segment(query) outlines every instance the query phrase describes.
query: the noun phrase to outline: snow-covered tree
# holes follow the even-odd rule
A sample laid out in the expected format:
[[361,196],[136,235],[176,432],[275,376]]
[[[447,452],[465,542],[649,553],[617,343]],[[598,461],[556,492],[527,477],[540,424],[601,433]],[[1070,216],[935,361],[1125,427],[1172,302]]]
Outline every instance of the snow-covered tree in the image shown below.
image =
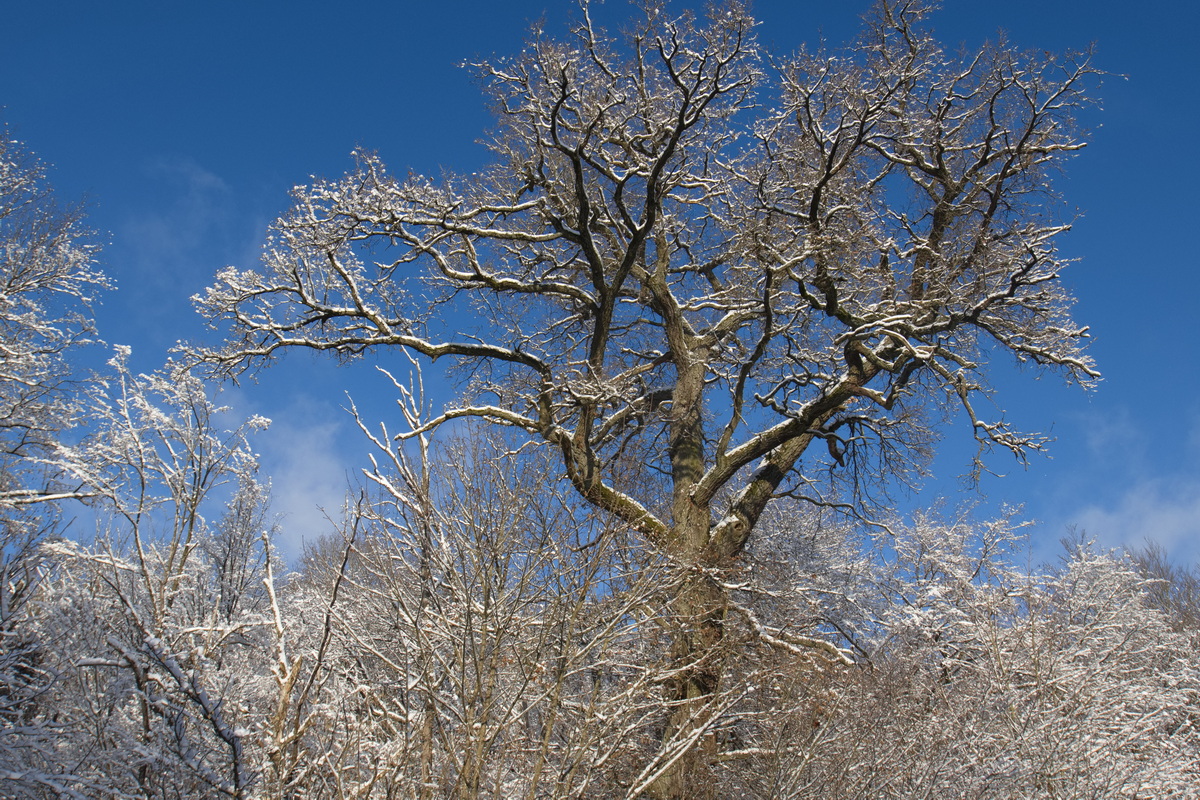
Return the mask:
[[[449,441],[402,444],[360,420],[375,446],[372,464],[338,534],[308,551],[300,568],[279,593],[276,610],[283,635],[273,671],[283,703],[270,721],[268,770],[263,790],[274,796],[336,797],[357,792],[370,797],[452,798],[503,797],[581,798],[619,795],[654,756],[661,653],[645,643],[661,635],[661,620],[654,619],[665,565],[631,546],[628,527],[602,522],[545,478],[548,453],[526,450],[519,456],[486,429],[471,428]],[[403,414],[418,416],[414,395],[397,383],[407,400]]]
[[[1088,56],[1019,52],[1001,41],[963,55],[944,51],[923,26],[927,4],[881,0],[849,49],[793,55],[764,53],[744,6],[724,2],[704,21],[654,3],[618,37],[601,31],[585,2],[574,35],[559,41],[537,31],[521,54],[477,65],[498,116],[489,169],[459,178],[393,177],[376,156],[361,151],[350,175],[295,190],[295,207],[278,220],[260,269],[227,268],[197,304],[230,332],[225,345],[197,350],[200,358],[227,374],[260,367],[285,348],[325,349],[343,357],[390,348],[456,361],[464,378],[462,398],[423,428],[471,417],[515,429],[558,450],[560,470],[585,500],[639,532],[645,542],[686,566],[669,604],[680,621],[671,650],[679,666],[667,684],[666,742],[700,729],[722,680],[721,640],[730,609],[720,574],[743,553],[771,500],[787,493],[818,504],[863,503],[879,487],[918,470],[944,408],[960,407],[981,443],[1024,456],[1043,442],[983,413],[988,361],[1005,352],[1087,384],[1097,373],[1083,350],[1087,331],[1072,322],[1055,242],[1068,227],[1052,192],[1052,175],[1084,142],[1074,120],[1091,82]],[[713,736],[697,736],[693,755],[676,759],[651,790],[658,797],[701,797],[711,789],[703,764],[719,757]]]
[[79,484],[68,479],[56,461],[55,449],[62,433],[78,423],[82,410],[83,375],[71,357],[92,336],[91,301],[107,282],[95,266],[96,245],[79,208],[61,206],[46,181],[45,167],[23,148],[8,128],[0,125],[0,781],[14,793],[61,789],[52,772],[42,769],[54,751],[57,731],[44,712],[44,696],[55,680],[53,652],[29,630],[30,599],[35,595],[47,567],[39,545],[59,532],[59,516],[53,501],[79,495]]
[[1020,563],[1020,532],[1006,519],[986,524],[946,523],[926,518],[878,534],[879,556],[855,584],[852,613],[843,613],[842,625],[856,631],[856,643],[868,653],[857,666],[798,683],[789,703],[778,703],[772,746],[751,751],[754,768],[739,774],[748,797],[944,798],[948,799],[1186,797],[1200,777],[1200,647],[1195,637],[1175,630],[1153,601],[1152,586],[1125,556],[1076,544],[1050,575],[1030,575]]
[[91,434],[76,446],[59,446],[62,463],[88,492],[99,529],[90,541],[57,540],[42,547],[51,562],[36,599],[32,626],[41,641],[52,643],[59,677],[40,712],[53,717],[58,728],[54,766],[62,784],[86,794],[90,789],[119,796],[249,797],[257,775],[252,730],[272,696],[267,672],[274,643],[266,586],[269,530],[264,530],[266,498],[246,436],[266,423],[258,417],[227,430],[221,423],[223,413],[199,379],[172,369],[149,375],[132,375],[126,365],[127,350],[119,347],[111,379],[95,388],[90,401]]
[[108,284],[95,265],[97,249],[93,234],[84,226],[82,209],[61,206],[46,182],[45,167],[24,149],[7,128],[0,128],[0,513],[15,506],[61,497],[63,487],[56,484],[57,472],[45,465],[59,433],[75,425],[82,410],[80,372],[69,356],[93,334],[91,305],[96,293]]

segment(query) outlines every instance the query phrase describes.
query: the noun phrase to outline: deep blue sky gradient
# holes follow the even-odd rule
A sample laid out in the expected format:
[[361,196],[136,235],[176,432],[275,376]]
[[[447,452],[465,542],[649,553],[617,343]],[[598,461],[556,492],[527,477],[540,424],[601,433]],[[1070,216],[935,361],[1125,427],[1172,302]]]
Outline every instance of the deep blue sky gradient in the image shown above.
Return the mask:
[[[10,2],[0,8],[5,47],[0,69],[1,114],[30,148],[56,167],[51,178],[65,197],[87,197],[92,223],[108,240],[103,263],[119,285],[99,311],[100,332],[110,342],[131,344],[137,369],[154,369],[176,341],[206,335],[189,302],[222,265],[254,263],[269,221],[287,206],[287,190],[314,175],[336,177],[350,166],[349,152],[358,145],[379,151],[393,172],[470,172],[487,158],[478,141],[491,123],[477,85],[461,61],[519,50],[530,22],[545,15],[548,30],[561,32],[574,4],[556,1],[331,4],[318,2]],[[983,481],[982,515],[1005,503],[1024,504],[1041,555],[1073,524],[1108,544],[1156,537],[1183,560],[1200,560],[1200,359],[1196,348],[1200,278],[1196,254],[1199,111],[1195,43],[1200,13],[1192,2],[1129,3],[1012,0],[1004,3],[951,2],[931,20],[944,42],[974,47],[1001,29],[1020,47],[1059,51],[1097,45],[1096,63],[1111,74],[1099,91],[1103,107],[1084,116],[1093,143],[1070,164],[1060,188],[1082,215],[1062,247],[1080,262],[1065,278],[1079,298],[1076,318],[1092,327],[1104,383],[1087,394],[1056,379],[997,363],[998,404],[1022,427],[1053,432],[1052,458],[1036,458],[1026,471],[998,453],[989,464],[1007,477]],[[277,423],[259,442],[286,520],[288,546],[318,534],[325,524],[314,506],[337,509],[345,476],[354,472],[365,448],[342,410],[345,387],[373,413],[386,414],[390,387],[368,369],[339,370],[323,359],[301,354],[228,395],[239,411],[263,413]],[[761,0],[755,4],[761,39],[782,53],[824,37],[833,45],[852,38],[866,3]],[[906,503],[920,507],[956,493],[972,444],[962,420],[949,424],[934,483]],[[608,0],[595,14],[617,20],[630,9],[622,0]]]

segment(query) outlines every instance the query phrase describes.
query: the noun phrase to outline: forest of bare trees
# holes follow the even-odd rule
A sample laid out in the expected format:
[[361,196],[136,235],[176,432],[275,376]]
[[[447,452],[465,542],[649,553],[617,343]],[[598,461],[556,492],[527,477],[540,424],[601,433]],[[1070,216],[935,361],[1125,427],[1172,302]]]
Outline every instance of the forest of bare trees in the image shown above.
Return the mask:
[[[965,417],[979,444],[978,469],[993,449],[1024,459],[1047,441],[990,416],[989,362],[1014,358],[1086,386],[1099,377],[1062,280],[1057,240],[1070,227],[1053,179],[1086,140],[1075,119],[1097,86],[1089,54],[1025,53],[1001,43],[952,54],[925,30],[926,4],[882,0],[846,48],[789,54],[765,52],[747,9],[730,1],[703,19],[650,2],[621,34],[599,29],[583,2],[575,28],[561,36],[536,32],[521,55],[474,65],[495,108],[491,169],[466,178],[396,177],[364,150],[347,176],[302,187],[272,228],[261,265],[223,269],[195,303],[217,332],[150,374],[134,373],[121,346],[102,369],[85,370],[81,353],[99,348],[91,304],[109,286],[80,210],[57,202],[36,159],[6,132],[0,142],[0,794],[17,798],[1017,798],[1187,797],[1200,782],[1200,574],[1151,545],[1127,554],[1068,536],[1057,563],[1031,566],[1019,512],[983,520],[957,505],[902,515],[893,498],[921,478],[951,415]],[[267,419],[238,420],[218,403],[219,382],[262,370],[286,349],[310,349],[350,362],[368,352],[384,365],[397,402],[386,420],[352,412],[370,454],[321,540],[287,565],[274,544],[281,522],[252,442]],[[426,389],[425,376],[447,364],[458,393],[448,401]]]

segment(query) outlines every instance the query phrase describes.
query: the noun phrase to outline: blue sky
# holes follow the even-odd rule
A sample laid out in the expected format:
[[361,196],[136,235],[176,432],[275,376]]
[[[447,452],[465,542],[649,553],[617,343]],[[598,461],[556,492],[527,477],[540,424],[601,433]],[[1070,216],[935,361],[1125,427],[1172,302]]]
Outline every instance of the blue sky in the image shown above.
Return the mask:
[[[176,341],[205,335],[189,301],[223,265],[254,263],[269,221],[286,207],[288,189],[314,175],[335,177],[350,167],[349,151],[359,145],[378,151],[394,172],[469,172],[487,158],[478,142],[490,123],[480,92],[461,61],[519,49],[530,22],[545,15],[550,30],[560,30],[574,3],[553,1],[334,4],[313,2],[9,2],[0,11],[7,34],[0,83],[1,114],[30,148],[56,167],[51,177],[64,197],[87,197],[92,225],[107,238],[104,264],[119,286],[99,310],[101,333],[109,342],[131,344],[137,369],[156,368]],[[1056,436],[1049,458],[1035,458],[1026,471],[998,454],[990,466],[1005,477],[984,480],[981,514],[1003,503],[1023,504],[1039,544],[1054,543],[1074,524],[1106,544],[1156,537],[1181,559],[1200,561],[1200,358],[1195,349],[1200,270],[1193,242],[1198,212],[1200,109],[1194,54],[1200,11],[1192,2],[1127,3],[1011,0],[1001,4],[958,1],[939,12],[931,23],[946,44],[975,46],[1001,29],[1020,47],[1057,51],[1097,44],[1097,64],[1111,74],[1099,91],[1103,107],[1083,121],[1093,131],[1089,148],[1070,164],[1061,189],[1082,216],[1062,245],[1079,263],[1065,278],[1079,298],[1076,318],[1091,327],[1104,382],[1092,393],[1061,385],[1057,379],[996,364],[999,404],[1015,422]],[[346,387],[373,411],[386,414],[389,386],[368,369],[343,370],[301,353],[228,395],[240,411],[270,416],[276,423],[259,441],[292,547],[324,528],[317,504],[334,511],[366,448],[342,409]],[[822,36],[835,44],[852,37],[866,3],[762,0],[754,4],[763,41],[783,53]],[[972,448],[962,421],[948,425],[933,484],[909,503],[925,506],[954,491]],[[608,0],[599,13],[616,18],[630,8],[621,0]]]

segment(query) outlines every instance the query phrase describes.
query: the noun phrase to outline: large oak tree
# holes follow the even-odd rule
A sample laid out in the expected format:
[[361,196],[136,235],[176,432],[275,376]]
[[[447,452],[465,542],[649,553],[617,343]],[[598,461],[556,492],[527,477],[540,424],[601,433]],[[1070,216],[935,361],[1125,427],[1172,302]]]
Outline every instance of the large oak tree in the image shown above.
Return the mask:
[[690,758],[667,760],[651,789],[659,797],[698,796],[707,703],[721,680],[720,644],[727,605],[719,574],[746,547],[771,500],[785,493],[823,504],[859,504],[865,487],[918,465],[931,439],[930,412],[959,406],[981,442],[1022,455],[1043,443],[977,411],[989,358],[1007,352],[1086,384],[1098,375],[1083,350],[1087,330],[1072,322],[1055,241],[1069,227],[1050,187],[1054,172],[1085,144],[1074,120],[1094,75],[1086,55],[1022,54],[1001,41],[964,55],[945,52],[922,25],[927,3],[883,0],[869,14],[859,38],[848,49],[788,55],[764,53],[745,7],[727,2],[703,21],[650,2],[627,32],[614,37],[593,24],[586,2],[572,35],[558,40],[536,31],[521,54],[477,65],[498,117],[491,166],[479,174],[449,178],[396,177],[366,151],[346,177],[296,189],[294,207],[278,220],[259,269],[226,268],[197,304],[229,337],[197,355],[228,375],[260,367],[285,348],[313,348],[347,357],[388,347],[456,361],[463,377],[461,398],[417,429],[424,433],[454,419],[477,418],[518,429],[557,448],[564,474],[586,501],[626,522],[682,566],[671,607],[677,620],[668,737],[697,742]]

